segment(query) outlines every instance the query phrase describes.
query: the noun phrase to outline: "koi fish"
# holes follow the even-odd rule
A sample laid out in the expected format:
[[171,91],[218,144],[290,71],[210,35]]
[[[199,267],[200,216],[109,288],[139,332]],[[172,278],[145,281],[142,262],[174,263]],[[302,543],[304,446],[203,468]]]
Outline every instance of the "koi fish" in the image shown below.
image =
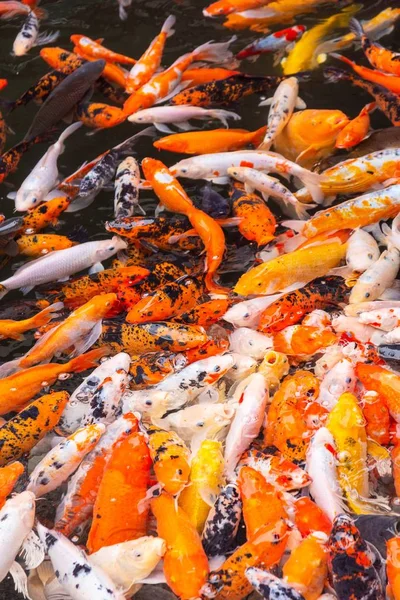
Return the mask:
[[355,4],[351,6],[346,7],[343,11],[333,15],[309,29],[304,34],[284,60],[283,71],[285,75],[292,75],[302,71],[316,68],[318,65],[317,58],[318,54],[317,49],[321,42],[336,29],[341,28],[347,28],[352,17],[359,10],[360,6]]
[[[276,227],[276,223],[274,215],[259,196],[253,193],[248,193],[240,188],[238,185],[234,185],[231,190],[230,194],[232,199],[232,211],[234,215],[240,219],[238,226],[240,232],[248,241],[254,241],[261,247],[274,239],[274,232]],[[233,312],[236,307],[232,307]],[[235,171],[239,170],[235,167]]]
[[101,424],[94,424],[78,430],[68,438],[62,441],[49,452],[36,466],[30,475],[28,484],[26,489],[34,493],[36,497],[42,496],[58,488],[74,472],[81,461],[95,446],[105,430],[105,426]]
[[24,106],[33,100],[37,103],[43,102],[58,84],[64,79],[65,75],[57,71],[52,71],[44,75],[24,93],[20,97],[13,101],[11,100],[1,100],[0,105],[6,108],[8,112],[11,112],[20,106]]
[[[115,64],[106,61],[102,74],[107,81],[113,83],[122,88],[123,88],[126,82],[126,71],[121,67]],[[105,60],[103,59],[97,59],[93,58],[90,54],[85,53],[80,47],[74,46],[72,53],[85,60],[83,61],[88,63],[92,62],[96,62],[99,60]]]
[[172,36],[175,32],[173,28],[177,19],[171,14],[163,24],[160,34],[155,37],[146,51],[131,69],[126,79],[126,91],[129,95],[133,93],[149,82],[152,77],[160,66],[165,45],[167,39]]
[[19,371],[7,377],[3,377],[0,381],[1,396],[0,409],[0,414],[6,414],[12,411],[18,410],[23,407],[35,397],[44,388],[52,385],[56,382],[58,378],[63,379],[69,373],[80,372],[96,366],[98,361],[105,353],[104,347],[98,349],[94,349],[73,359],[66,363],[62,364],[53,363],[41,365]]
[[371,265],[368,269],[361,274],[351,291],[349,300],[350,304],[356,304],[366,300],[373,301],[380,297],[383,292],[393,284],[398,272],[400,265],[400,251],[395,247],[390,245],[388,249],[382,253],[376,262]]
[[202,538],[202,544],[207,556],[212,557],[226,554],[233,549],[236,536],[239,526],[242,509],[242,503],[239,492],[238,487],[236,483],[228,483],[220,493],[209,513],[203,529]]
[[111,578],[102,570],[96,566],[92,565],[84,552],[58,531],[48,529],[38,522],[37,528],[38,534],[43,544],[45,544],[46,548],[58,580],[62,586],[71,597],[76,600],[83,595],[91,596],[95,593],[100,600],[123,600],[124,596],[122,592],[118,591]]
[[130,362],[130,357],[125,353],[120,353],[105,361],[86,378],[71,395],[58,425],[58,430],[65,434],[71,434],[79,428],[96,423],[103,423],[107,425],[114,421],[119,413],[120,408],[119,404],[123,394],[128,386]]
[[398,126],[400,123],[400,102],[397,94],[389,90],[385,87],[377,83],[373,83],[353,74],[334,67],[327,67],[324,71],[324,75],[331,84],[340,81],[348,81],[364,90],[374,97],[377,108],[383,112],[387,118],[391,121],[394,126]]
[[258,322],[258,329],[265,333],[274,333],[285,329],[285,328],[298,322],[308,313],[317,309],[322,309],[331,304],[334,305],[344,302],[348,299],[350,292],[343,279],[334,276],[328,277],[317,278],[298,290],[285,294],[278,298],[271,297],[273,299],[260,315]]
[[349,149],[359,144],[368,134],[370,127],[370,118],[369,116],[370,112],[374,110],[376,106],[374,102],[366,105],[361,111],[358,116],[345,126],[336,139],[335,148],[342,149]]
[[133,432],[138,431],[138,420],[132,413],[120,417],[108,426],[106,431],[92,451],[85,457],[75,473],[69,481],[66,494],[57,509],[55,526],[57,530],[68,536],[82,523],[91,516],[96,497],[105,468],[115,444],[119,443]]
[[175,594],[182,600],[189,600],[200,595],[200,590],[207,579],[208,573],[208,561],[202,546],[199,535],[186,514],[181,508],[177,507],[173,497],[163,491],[159,496],[152,499],[151,504],[151,509],[157,520],[157,530],[159,535],[167,543],[167,550],[164,556],[164,573],[168,584]]
[[30,451],[57,423],[67,402],[69,395],[66,391],[63,391],[43,396],[33,402],[11,419],[4,424],[0,429],[0,441],[2,448],[0,459],[0,466],[4,466],[10,461],[18,459],[24,454]]
[[[345,256],[347,246],[339,241],[332,241],[324,244],[303,248],[276,258],[252,268],[240,278],[234,289],[236,293],[247,296],[253,294],[273,294],[294,286],[299,287],[317,277],[322,277],[327,274],[330,269],[336,267]],[[306,222],[311,223],[312,219]]]
[[224,106],[229,106],[233,103],[240,101],[243,98],[256,93],[265,93],[276,87],[285,78],[277,76],[254,77],[241,74],[231,76],[221,80],[213,81],[202,84],[185,89],[176,94],[170,101],[170,105],[188,105],[204,107],[215,105]]
[[140,172],[139,165],[134,157],[129,156],[121,162],[117,168],[115,178],[114,214],[116,219],[128,217],[134,215],[137,208],[141,210],[138,203],[139,195]]
[[188,486],[183,489],[179,497],[179,505],[185,512],[196,529],[201,535],[209,512],[224,486],[225,482],[223,475],[224,466],[224,462],[221,442],[210,440],[204,440],[191,461],[191,468],[188,482]]
[[[145,497],[149,482],[151,462],[149,450],[142,433],[133,432],[120,442],[115,445],[105,468],[96,497],[93,510],[93,521],[88,535],[87,546],[90,553],[96,552],[102,548],[141,537],[146,534],[148,511],[139,509],[140,503]],[[129,511],[121,512],[127,505],[131,507]]]
[[261,143],[266,131],[266,126],[252,132],[242,129],[217,129],[205,132],[206,131],[191,132],[174,134],[163,138],[153,143],[154,147],[160,150],[166,150],[172,152],[177,152],[183,154],[204,154],[224,152],[239,150],[250,145],[256,147]]
[[347,64],[362,78],[386,88],[396,94],[400,94],[400,78],[396,76],[383,73],[379,71],[367,68],[357,64],[346,57],[336,53],[331,53],[333,57]]
[[361,24],[357,19],[353,18],[350,23],[350,28],[352,32],[361,42],[362,48],[370,64],[376,69],[394,75],[400,76],[400,54],[389,50],[377,43],[371,41],[365,33]]
[[343,129],[349,122],[348,117],[340,110],[308,109],[294,113],[283,131],[275,138],[274,143],[275,150],[279,153],[284,153],[285,157],[307,168],[311,168],[319,159],[330,154],[334,147],[338,136]]
[[213,119],[219,120],[228,128],[227,118],[231,118],[238,121],[241,117],[236,113],[220,109],[206,109],[194,106],[167,106],[163,107],[155,107],[139,111],[129,116],[128,121],[139,124],[146,123],[153,123],[158,131],[169,134],[173,132],[164,124],[169,123],[175,125],[181,130],[191,129],[191,125],[187,122],[191,119],[198,119],[202,120]]
[[112,256],[121,249],[126,248],[126,243],[116,236],[111,240],[107,240],[95,242],[89,242],[47,254],[21,267],[16,271],[14,275],[5,280],[0,283],[0,297],[2,297],[11,290],[22,288],[23,293],[27,293],[36,286],[53,281],[64,278],[104,260]]
[[13,46],[13,52],[15,56],[24,56],[33,47],[43,45],[54,42],[58,37],[60,33],[59,31],[52,33],[46,33],[39,35],[39,20],[35,10],[31,10],[28,15],[20,31],[14,41]]
[[293,509],[294,509],[294,521],[295,525],[298,529],[303,537],[306,537],[312,533],[317,532],[322,532],[329,536],[332,528],[332,523],[322,509],[318,507],[316,503],[309,498],[304,496],[295,501]]
[[249,10],[255,8],[261,7],[266,5],[272,0],[219,0],[213,3],[204,9],[203,10],[203,15],[207,17],[214,17],[223,15],[227,15],[234,12],[239,12],[245,10]]
[[105,59],[107,62],[132,65],[136,65],[136,60],[121,54],[112,51],[104,47],[97,41],[93,40],[87,36],[74,34],[76,35],[69,36],[72,43],[82,49],[85,53],[90,55],[93,59]]
[[54,234],[33,234],[29,235],[23,235],[16,240],[16,243],[20,254],[22,254],[31,258],[37,258],[42,255],[59,250],[65,249],[74,246],[77,242],[71,240],[65,236]]
[[32,317],[20,321],[14,320],[0,320],[0,335],[2,339],[9,339],[20,340],[24,339],[23,334],[31,329],[35,329],[45,325],[58,316],[57,312],[63,308],[63,303],[56,303],[47,307]]
[[340,513],[335,519],[328,543],[328,561],[334,588],[340,597],[348,599],[352,598],[365,600],[374,598],[381,600],[385,597],[380,578],[373,564],[370,552],[366,543],[362,538],[351,517]]
[[274,55],[274,67],[278,64],[285,54],[291,47],[296,42],[301,38],[307,28],[302,25],[295,25],[295,26],[278,31],[268,36],[259,39],[251,43],[241,50],[235,57],[240,60],[248,58],[257,57],[262,54],[271,53]]
[[132,382],[137,390],[150,385],[154,385],[160,382],[165,378],[186,365],[187,361],[185,356],[166,351],[152,352],[144,354],[139,357],[133,358],[130,366],[129,373],[132,378]]
[[219,321],[224,315],[231,304],[231,300],[224,298],[219,299],[217,298],[200,304],[187,311],[180,313],[176,318],[177,321],[189,324],[193,324],[205,327],[208,327]]
[[246,570],[245,575],[254,589],[264,598],[284,597],[293,600],[304,600],[304,596],[295,590],[296,589],[285,581],[268,572],[256,567],[251,567]]
[[231,70],[219,67],[209,68],[204,67],[200,68],[196,68],[188,69],[183,73],[181,81],[186,82],[184,81],[190,82],[190,87],[194,87],[199,85],[224,79],[236,75],[243,75],[240,71]]
[[122,109],[108,104],[96,102],[80,102],[76,108],[76,116],[85,126],[96,129],[104,129],[114,127],[122,123],[126,120],[126,116]]
[[231,41],[224,43],[216,43],[208,42],[200,46],[195,50],[180,57],[168,68],[159,74],[154,75],[150,81],[144,85],[130,96],[124,104],[124,110],[127,116],[131,115],[137,111],[149,108],[159,101],[168,97],[174,90],[179,91],[179,86],[183,72],[194,62],[202,61],[211,62],[223,62],[231,58],[233,54],[228,50]]
[[7,498],[13,490],[18,480],[24,472],[25,469],[23,464],[17,461],[4,467],[0,468],[0,510],[3,508]]
[[311,205],[302,205],[288,188],[281,183],[278,179],[269,176],[255,169],[247,167],[231,167],[227,169],[229,175],[245,184],[245,190],[248,194],[252,194],[254,190],[258,190],[266,201],[271,196],[280,200],[284,207],[285,211],[291,215],[295,215],[299,217],[308,217],[307,209]]
[[314,198],[317,202],[321,200],[321,192],[320,187],[321,177],[317,174],[309,171],[285,159],[279,155],[271,152],[255,151],[239,151],[235,152],[223,153],[205,155],[184,159],[170,167],[170,171],[174,176],[195,179],[205,179],[214,180],[226,177],[228,172],[228,168],[245,166],[271,173],[290,174],[295,176],[302,180]]
[[362,273],[372,266],[379,258],[380,254],[378,245],[374,238],[369,233],[362,229],[356,229],[349,239],[346,260],[347,265],[355,272]]
[[14,172],[17,170],[20,160],[27,151],[36,144],[44,142],[49,139],[49,133],[45,133],[34,137],[28,140],[20,142],[4,153],[0,157],[0,184],[6,179],[9,174]]
[[48,131],[69,113],[84,96],[90,87],[98,78],[104,69],[105,64],[105,60],[99,60],[92,63],[88,63],[81,66],[63,80],[51,93],[44,102],[35,116],[33,121],[23,141],[27,141]]

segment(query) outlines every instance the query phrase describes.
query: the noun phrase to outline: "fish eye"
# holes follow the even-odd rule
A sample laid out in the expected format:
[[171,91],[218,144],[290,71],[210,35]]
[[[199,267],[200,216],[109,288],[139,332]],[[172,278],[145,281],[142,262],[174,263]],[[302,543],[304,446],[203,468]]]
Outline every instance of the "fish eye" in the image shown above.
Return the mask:
[[187,168],[182,168],[181,171],[183,173],[187,173]]
[[109,246],[108,249],[110,251],[114,251],[115,250],[115,246]]
[[247,319],[251,316],[250,315],[248,312],[243,315],[243,319]]

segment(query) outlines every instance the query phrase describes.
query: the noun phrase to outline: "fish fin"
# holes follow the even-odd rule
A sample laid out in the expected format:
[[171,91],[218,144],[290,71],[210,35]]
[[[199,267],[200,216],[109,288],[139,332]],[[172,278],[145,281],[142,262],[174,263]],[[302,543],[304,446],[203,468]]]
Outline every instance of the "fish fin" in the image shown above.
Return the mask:
[[270,106],[272,104],[273,98],[273,96],[262,101],[258,104],[259,108],[261,106]]
[[128,13],[125,8],[120,2],[119,5],[119,17],[121,21],[123,21],[127,20],[128,16]]
[[303,183],[310,193],[314,201],[319,204],[323,203],[324,198],[324,194],[321,188],[322,177],[320,174],[303,169],[300,178]]
[[346,279],[352,278],[354,274],[354,272],[351,268],[346,265],[339,267],[333,268],[329,271],[327,275],[336,276],[340,276]]
[[60,30],[55,32],[50,32],[52,33],[44,32],[39,35],[34,45],[36,46],[40,46],[53,43],[57,40],[60,34]]
[[10,569],[9,573],[13,579],[16,591],[21,594],[26,598],[29,598],[28,590],[27,585],[27,577],[25,572],[20,564],[14,561]]
[[134,208],[134,215],[137,212],[144,216],[146,216],[146,211],[142,208],[140,204],[136,204]]
[[172,37],[170,36],[174,35],[175,31],[173,28],[176,22],[176,17],[173,15],[169,15],[169,16],[164,23],[162,27],[161,32],[167,34],[167,38]]
[[19,359],[16,359],[2,364],[0,367],[0,378],[4,378],[7,377],[18,370],[19,370]]
[[245,191],[247,194],[251,194],[253,193],[255,188],[250,183],[246,182],[245,181],[244,187]]
[[167,583],[165,576],[162,572],[157,572],[151,574],[147,577],[143,579],[135,581],[135,583],[148,584],[158,584]]
[[269,195],[265,192],[261,192],[262,198],[264,199],[265,203],[268,203],[269,197]]
[[273,140],[271,140],[267,139],[267,140],[262,142],[258,147],[257,150],[260,151],[269,151],[273,142]]
[[91,266],[88,272],[89,275],[95,274],[100,272],[104,271],[104,267],[101,262],[97,262]]
[[229,183],[230,179],[229,177],[224,176],[222,177],[208,178],[207,181],[209,181],[215,184],[225,185]]
[[104,356],[109,354],[109,348],[106,346],[102,346],[104,347],[94,349],[89,351],[88,352],[70,360],[68,364],[68,369],[73,372],[79,372],[94,368],[98,365],[99,360]]
[[86,197],[78,197],[72,201],[70,203],[67,208],[64,212],[69,213],[73,213],[84,209],[90,206],[94,201],[97,195],[100,190],[99,190],[94,193],[89,195]]
[[320,146],[317,144],[311,144],[311,145],[300,153],[297,157],[295,161],[298,165],[299,164],[301,160],[310,158],[315,157],[318,151],[322,146]]
[[71,276],[67,276],[63,277],[57,280],[57,282],[62,283],[69,281],[70,277]]
[[156,217],[160,216],[158,215],[165,211],[165,206],[160,203],[159,203],[156,208],[155,211],[155,217]]
[[89,334],[80,340],[77,341],[74,345],[74,351],[73,355],[75,356],[80,355],[87,351],[99,338],[102,332],[102,322],[100,319],[94,326],[91,330]]
[[237,38],[235,35],[226,42],[220,43],[215,43],[211,41],[201,45],[197,48],[191,53],[193,57],[198,61],[216,62],[220,64],[228,60],[232,60],[233,56],[232,52],[229,49],[230,44],[234,42]]
[[179,123],[177,123],[175,124],[177,128],[183,131],[189,131],[197,129],[199,129],[193,126],[187,121],[183,121]]
[[163,133],[169,134],[173,134],[176,133],[172,130],[166,125],[162,123],[154,123],[155,128],[159,131]]
[[0,299],[4,297],[8,292],[7,288],[3,285],[0,284]]
[[282,295],[283,294],[289,293],[299,289],[303,287],[308,283],[306,282],[295,282],[293,284],[281,289],[280,291]]
[[122,151],[126,149],[130,149],[131,146],[134,141],[143,136],[147,136],[154,137],[156,132],[155,131],[155,127],[151,126],[144,129],[132,136],[125,140],[121,143],[114,147],[113,148],[114,152],[116,150]]
[[8,199],[15,200],[17,195],[17,192],[13,191],[15,192],[9,192],[6,197]]
[[296,101],[295,106],[297,109],[302,110],[306,109],[307,107],[306,103],[299,97],[297,97]]
[[[273,54],[273,66],[276,67],[278,66],[285,55],[285,50],[279,50]],[[286,49],[290,50],[289,48]]]
[[214,490],[212,490],[210,486],[205,486],[199,490],[199,494],[201,498],[208,506],[212,507],[216,501],[217,495]]
[[24,286],[20,288],[20,290],[23,295],[27,295],[34,287],[35,286]]
[[37,568],[43,561],[45,557],[45,549],[43,544],[37,535],[32,531],[31,531],[25,539],[22,545],[21,553],[25,562],[26,568],[29,570]]
[[357,19],[353,17],[353,18],[350,19],[349,26],[350,31],[359,39],[364,35],[365,35],[363,28],[361,24]]
[[155,102],[155,106],[156,105],[160,104],[169,100],[182,91],[191,85],[191,81],[186,81],[181,83],[177,86],[167,95],[162,98],[161,98]]
[[306,221],[300,220],[286,220],[281,222],[282,223],[280,224],[289,229],[291,229],[298,233],[302,233]]

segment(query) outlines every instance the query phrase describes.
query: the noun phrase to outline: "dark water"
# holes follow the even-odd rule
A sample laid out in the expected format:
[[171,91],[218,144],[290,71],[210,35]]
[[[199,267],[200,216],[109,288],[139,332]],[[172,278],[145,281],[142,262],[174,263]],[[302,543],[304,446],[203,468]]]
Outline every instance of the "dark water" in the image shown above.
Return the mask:
[[[48,10],[49,18],[42,23],[41,30],[60,30],[60,37],[55,44],[72,50],[69,35],[80,33],[95,38],[104,37],[105,45],[116,51],[138,58],[159,31],[166,17],[171,13],[177,16],[176,34],[168,41],[162,64],[169,65],[180,55],[209,40],[226,41],[233,33],[222,26],[222,21],[202,17],[202,9],[208,4],[206,0],[133,0],[127,22],[119,21],[117,0],[61,0],[57,2],[42,1],[42,6]],[[13,41],[22,24],[22,16],[8,22],[0,22],[0,76],[9,79],[9,85],[2,93],[3,97],[15,99],[49,69],[39,56],[39,48],[34,48],[27,57],[17,58],[10,55]],[[83,129],[75,133],[67,140],[66,149],[59,161],[60,172],[63,177],[77,169],[85,160],[89,160],[138,131],[137,125],[126,123],[111,130],[102,131],[89,137]],[[307,103],[308,108],[325,108],[340,109],[353,118],[371,97],[346,83],[324,84],[320,68],[311,82],[300,84],[300,95]],[[112,217],[113,192],[101,192],[91,206],[81,212],[63,215],[59,231],[67,235],[76,225],[84,225],[90,239],[106,238],[103,222]],[[6,198],[9,192],[18,187],[46,150],[45,144],[32,149],[23,159],[17,172],[0,185],[1,213],[12,216],[14,203]],[[265,124],[267,113],[265,108],[258,108],[259,96],[254,96],[231,108],[238,111],[242,118],[238,126],[253,130]],[[16,133],[8,137],[7,149],[24,137],[37,109],[34,103],[16,110],[6,121]],[[271,57],[263,56],[254,64],[244,61],[241,67],[242,72],[258,75],[280,74],[280,67],[273,68]],[[149,154],[171,164],[179,160],[179,155],[156,152],[145,138],[135,147],[139,160]],[[360,18],[370,18],[387,6],[399,6],[399,0],[375,2],[368,0],[359,14]],[[297,23],[309,27],[334,13],[335,9],[325,7],[312,14],[297,17]],[[260,35],[249,31],[239,31],[233,49],[237,51]],[[0,600],[12,600],[20,597],[13,592],[13,586],[8,577],[0,586]],[[23,352],[23,345],[12,344],[0,346],[0,355],[4,357],[17,350]],[[377,111],[372,116],[373,128],[389,126],[388,120]],[[395,48],[395,41],[400,29],[399,25],[392,35],[383,39],[384,45]],[[366,64],[361,51],[345,51],[346,55]],[[196,187],[186,181],[185,186],[189,193],[196,194]],[[143,192],[144,205],[153,198],[150,192]],[[2,272],[2,279],[9,275],[10,266]],[[2,303],[3,307],[14,296],[10,294]],[[332,59],[325,64],[342,66]],[[32,343],[32,338],[28,337],[25,346]],[[19,262],[13,260],[12,269]],[[35,298],[32,292],[27,298]]]

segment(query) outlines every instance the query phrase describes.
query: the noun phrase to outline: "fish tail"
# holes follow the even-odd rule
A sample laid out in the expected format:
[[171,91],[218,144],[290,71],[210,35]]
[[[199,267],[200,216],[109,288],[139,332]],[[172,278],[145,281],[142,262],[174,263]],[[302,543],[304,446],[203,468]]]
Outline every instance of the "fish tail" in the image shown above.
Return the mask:
[[233,59],[233,55],[229,48],[230,44],[237,38],[234,35],[231,39],[224,43],[218,43],[208,42],[200,46],[192,52],[192,56],[198,61],[203,60],[203,61],[214,62],[222,63]]
[[353,18],[350,19],[349,26],[351,32],[359,39],[361,39],[365,34],[365,33],[361,24],[360,21],[353,17]]
[[139,137],[144,136],[154,137],[156,132],[156,129],[152,126],[149,127],[139,132],[126,140],[114,148],[114,150],[124,151],[125,150],[131,147],[131,146]]
[[164,23],[161,32],[167,35],[167,38],[171,37],[175,32],[173,28],[175,24],[177,18],[173,15],[169,15],[169,16]]
[[234,112],[221,109],[215,109],[210,112],[210,113],[214,118],[218,119],[223,123],[226,128],[228,128],[228,124],[227,119],[231,118],[235,120],[240,120],[241,118],[238,114]]
[[68,370],[74,372],[81,372],[86,370],[97,366],[98,362],[101,358],[109,353],[109,348],[106,346],[102,346],[104,347],[94,349],[69,361],[68,366]]
[[7,288],[3,285],[0,284],[0,299],[4,297],[8,292]]
[[324,77],[331,83],[335,83],[342,80],[350,80],[351,78],[351,74],[341,69],[340,69],[333,67],[328,67],[324,69]]
[[324,198],[324,194],[321,187],[322,180],[323,178],[320,174],[303,169],[301,176],[302,181],[309,191],[315,203],[321,204]]
[[42,310],[38,314],[33,317],[34,327],[40,327],[47,324],[54,318],[58,316],[58,311],[61,311],[64,306],[63,302],[57,302]]
[[354,64],[355,63],[348,58],[340,54],[336,53],[332,53],[329,55],[347,64],[352,67]]

